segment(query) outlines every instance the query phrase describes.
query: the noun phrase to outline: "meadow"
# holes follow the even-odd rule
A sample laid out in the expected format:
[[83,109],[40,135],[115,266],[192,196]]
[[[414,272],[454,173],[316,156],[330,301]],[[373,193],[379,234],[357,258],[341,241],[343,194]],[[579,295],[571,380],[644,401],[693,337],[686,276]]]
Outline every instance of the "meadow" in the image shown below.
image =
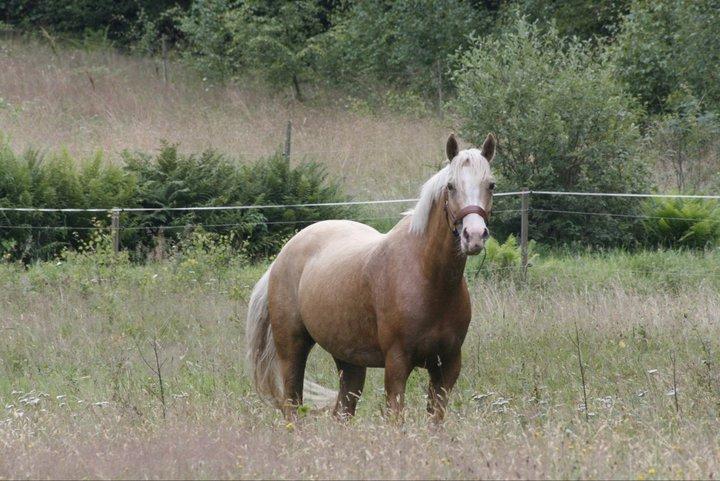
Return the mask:
[[[464,349],[464,366],[443,428],[430,428],[425,412],[427,374],[417,370],[410,378],[405,422],[400,427],[385,420],[382,371],[371,369],[356,419],[341,425],[326,410],[307,407],[298,423],[288,424],[253,392],[244,357],[244,326],[249,292],[266,267],[221,244],[189,243],[143,264],[130,262],[128,253],[112,254],[106,237],[100,235],[92,245],[49,261],[0,264],[0,478],[609,478],[714,478],[720,468],[720,441],[717,428],[720,409],[720,299],[720,253],[716,250],[555,250],[539,247],[525,280],[515,264],[487,266],[475,257],[467,267],[474,315]],[[164,139],[193,154],[209,147],[248,162],[281,149],[287,120],[293,121],[293,162],[320,161],[355,200],[413,196],[443,158],[443,143],[455,120],[373,110],[355,100],[333,92],[308,90],[304,104],[253,83],[218,85],[170,60],[170,83],[165,84],[158,59],[125,55],[101,46],[59,47],[46,40],[6,37],[0,43],[0,128],[14,149],[66,150],[76,159],[101,151],[105,161],[120,164],[123,149],[153,152]],[[336,386],[335,368],[329,356],[316,347],[311,357],[308,375],[326,387]],[[377,227],[388,229],[400,211],[397,207],[368,212]]]
[[[243,338],[247,300],[251,287],[266,267],[204,250],[188,251],[166,260],[139,266],[101,250],[29,266],[0,265],[0,403],[0,477],[116,477],[443,478],[455,477],[712,478],[720,467],[717,426],[720,403],[718,301],[720,258],[717,253],[664,252],[584,254],[545,253],[536,257],[525,282],[515,269],[500,269],[476,277],[472,273],[477,261],[468,267],[474,316],[464,349],[464,365],[444,427],[431,429],[424,410],[427,374],[417,370],[410,379],[405,424],[397,427],[383,418],[382,370],[371,370],[357,417],[345,425],[334,421],[327,411],[309,408],[297,424],[288,424],[255,394],[245,368]],[[313,352],[308,373],[324,386],[335,386],[334,364],[318,347]],[[585,409],[577,343],[579,338],[587,395]]]
[[323,163],[349,193],[359,198],[377,198],[415,195],[420,183],[432,173],[443,158],[445,141],[452,122],[391,113],[371,114],[353,98],[321,91],[304,103],[250,82],[222,85],[211,82],[179,63],[170,62],[170,83],[164,83],[159,59],[125,55],[104,46],[66,46],[51,48],[47,41],[9,38],[0,42],[0,128],[15,150],[64,148],[75,157],[87,157],[98,151],[103,152],[108,162],[121,162],[118,154],[124,150],[150,152],[159,149],[161,140],[178,144],[181,151],[194,153],[212,148],[224,154],[251,161],[283,150],[287,121],[293,122],[292,155],[293,161],[316,160]]

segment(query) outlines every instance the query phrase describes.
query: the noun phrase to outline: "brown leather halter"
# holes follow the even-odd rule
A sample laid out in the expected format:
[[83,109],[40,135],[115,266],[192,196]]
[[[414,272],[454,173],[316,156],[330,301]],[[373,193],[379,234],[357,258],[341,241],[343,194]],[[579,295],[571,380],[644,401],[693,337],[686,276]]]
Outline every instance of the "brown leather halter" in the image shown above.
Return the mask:
[[449,209],[448,202],[446,199],[445,204],[445,210],[449,225],[454,235],[458,238],[459,234],[456,226],[468,215],[473,214],[477,214],[481,216],[487,224],[489,220],[490,213],[478,205],[470,205],[463,207],[456,215]]

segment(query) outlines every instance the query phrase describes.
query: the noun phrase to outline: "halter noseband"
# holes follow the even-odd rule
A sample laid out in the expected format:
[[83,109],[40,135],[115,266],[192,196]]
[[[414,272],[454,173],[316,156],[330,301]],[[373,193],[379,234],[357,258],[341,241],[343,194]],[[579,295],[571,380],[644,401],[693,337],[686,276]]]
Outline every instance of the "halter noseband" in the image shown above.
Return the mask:
[[467,215],[473,214],[477,214],[481,216],[487,224],[489,220],[490,213],[478,205],[469,205],[462,208],[457,214],[458,215],[453,214],[448,205],[447,199],[445,202],[445,210],[451,230],[456,237],[459,237],[457,226]]

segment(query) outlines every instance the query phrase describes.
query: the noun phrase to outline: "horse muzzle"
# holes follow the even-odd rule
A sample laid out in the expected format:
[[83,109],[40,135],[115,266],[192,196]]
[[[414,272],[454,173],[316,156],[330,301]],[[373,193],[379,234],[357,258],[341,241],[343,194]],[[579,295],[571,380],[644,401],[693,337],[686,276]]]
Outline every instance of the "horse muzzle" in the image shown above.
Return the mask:
[[471,214],[464,217],[460,234],[460,246],[463,253],[467,255],[476,255],[485,247],[485,243],[490,234],[484,218],[477,214]]

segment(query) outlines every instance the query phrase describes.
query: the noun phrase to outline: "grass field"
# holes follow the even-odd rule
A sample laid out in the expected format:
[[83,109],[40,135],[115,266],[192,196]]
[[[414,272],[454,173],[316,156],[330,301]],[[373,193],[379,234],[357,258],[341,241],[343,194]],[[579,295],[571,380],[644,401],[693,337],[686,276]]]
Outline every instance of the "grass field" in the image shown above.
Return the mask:
[[[345,426],[337,423],[325,412],[310,412],[296,425],[288,425],[256,396],[245,371],[243,333],[247,296],[264,268],[197,251],[140,267],[102,253],[73,255],[64,260],[24,267],[0,264],[0,477],[264,477],[352,478],[545,477],[710,478],[720,470],[718,415],[720,408],[720,298],[720,255],[716,252],[701,254],[666,252],[542,255],[534,261],[526,284],[510,269],[472,279],[473,319],[464,350],[464,366],[444,429],[430,429],[424,415],[425,372],[415,372],[409,381],[407,419],[401,428],[383,420],[382,370],[371,370],[357,418]],[[316,348],[308,372],[324,385],[334,386],[334,368],[329,357]],[[574,327],[578,329],[586,379],[589,421],[585,417]],[[156,341],[167,412],[164,419],[153,348]]]

